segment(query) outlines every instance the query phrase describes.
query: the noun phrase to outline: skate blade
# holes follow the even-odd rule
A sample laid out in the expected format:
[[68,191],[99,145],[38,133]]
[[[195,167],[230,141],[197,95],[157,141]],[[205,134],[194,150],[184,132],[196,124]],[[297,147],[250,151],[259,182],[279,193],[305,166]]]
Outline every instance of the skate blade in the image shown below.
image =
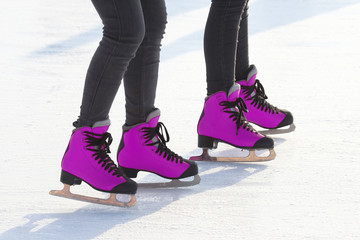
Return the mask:
[[196,156],[190,157],[190,160],[195,161],[205,161],[224,162],[258,162],[269,161],[275,159],[276,155],[275,151],[273,149],[269,149],[270,153],[269,155],[264,157],[255,155],[255,150],[249,150],[249,155],[246,157],[213,157],[209,155],[208,150],[209,149],[203,149],[203,153],[199,156]]
[[138,183],[138,187],[141,188],[172,188],[187,187],[196,185],[200,183],[201,179],[199,175],[195,175],[192,181],[186,181],[175,179],[174,179],[169,182],[148,183]]
[[291,124],[290,126],[289,124],[289,128],[283,129],[271,129],[257,131],[261,134],[266,135],[271,135],[282,134],[291,132],[295,131],[296,127],[295,124]]
[[131,207],[135,206],[136,202],[136,200],[135,195],[131,194],[130,197],[130,201],[128,202],[121,202],[116,199],[116,194],[114,193],[110,193],[110,197],[107,199],[103,199],[87,196],[76,194],[71,193],[70,190],[70,185],[66,184],[64,184],[64,188],[61,190],[52,190],[48,193],[51,195],[81,201],[98,204],[113,206],[122,207]]

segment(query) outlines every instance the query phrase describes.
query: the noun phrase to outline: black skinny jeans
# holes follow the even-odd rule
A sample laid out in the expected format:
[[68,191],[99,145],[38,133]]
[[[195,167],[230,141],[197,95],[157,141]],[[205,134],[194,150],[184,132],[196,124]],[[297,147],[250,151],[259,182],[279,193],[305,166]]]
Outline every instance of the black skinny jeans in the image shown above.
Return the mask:
[[80,114],[79,119],[74,123],[74,127],[89,126],[96,122],[108,119],[108,115],[112,104],[119,87],[122,79],[124,79],[124,83],[126,102],[126,124],[131,125],[146,121],[147,114],[155,109],[154,105],[157,83],[161,41],[163,37],[167,18],[166,8],[164,0],[91,0],[104,24],[103,33],[103,37],[91,61],[86,77]]
[[211,6],[206,26],[204,37],[204,51],[206,64],[207,78],[207,94],[210,95],[219,91],[226,91],[233,85],[235,80],[239,80],[246,79],[249,66],[248,39],[248,0],[212,0]]

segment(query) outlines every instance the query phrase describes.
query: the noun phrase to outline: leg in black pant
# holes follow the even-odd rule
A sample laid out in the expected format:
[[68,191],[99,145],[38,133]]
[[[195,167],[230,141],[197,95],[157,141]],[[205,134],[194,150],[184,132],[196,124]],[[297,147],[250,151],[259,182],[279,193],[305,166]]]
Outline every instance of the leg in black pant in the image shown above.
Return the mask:
[[[236,64],[237,40],[240,36],[240,40],[247,39],[247,22],[246,25],[246,30],[242,31],[241,17],[246,9],[248,0],[212,0],[212,4],[210,10],[206,26],[204,38],[204,47],[207,76],[208,96],[219,91],[226,91],[234,84],[235,78],[235,65],[237,69],[242,69],[242,63],[238,65]],[[239,51],[247,50],[247,41],[239,43],[241,46]],[[241,34],[239,35],[239,25]]]
[[141,1],[146,29],[144,38],[136,53],[136,57],[132,59],[126,72],[124,78],[124,83],[126,98],[126,125],[133,125],[139,123],[144,122],[149,113],[155,109],[154,105],[157,83],[160,58],[160,53],[161,41],[163,37],[167,20],[166,6],[164,0],[141,0]]
[[246,1],[245,5],[244,10],[241,15],[239,27],[238,38],[236,56],[236,62],[235,75],[236,81],[246,79],[249,67],[249,58],[248,37],[248,1]]
[[107,119],[110,109],[123,77],[125,83],[127,123],[132,124],[143,121],[147,113],[154,109],[154,101],[156,89],[159,59],[160,45],[166,22],[166,12],[164,0],[152,0],[151,4],[147,1],[133,0],[129,1],[123,0],[92,0],[93,3],[104,25],[103,37],[93,57],[89,67],[85,82],[80,116],[77,122],[73,123],[76,127],[83,126],[90,126],[95,122]]
[[[248,34],[248,0],[212,0],[210,11],[205,32],[204,42],[204,46],[207,74],[207,91],[208,97],[220,91],[230,94],[236,89],[229,90],[232,86],[237,87],[241,86],[241,90],[235,90],[239,92],[238,97],[243,100],[235,100],[238,102],[244,101],[238,107],[244,108],[244,115],[248,121],[256,124],[262,127],[272,129],[284,127],[293,123],[293,119],[292,115],[289,111],[280,109],[270,104],[266,99],[265,89],[257,78],[257,68],[253,65],[249,67]],[[240,85],[234,84],[235,81]]]

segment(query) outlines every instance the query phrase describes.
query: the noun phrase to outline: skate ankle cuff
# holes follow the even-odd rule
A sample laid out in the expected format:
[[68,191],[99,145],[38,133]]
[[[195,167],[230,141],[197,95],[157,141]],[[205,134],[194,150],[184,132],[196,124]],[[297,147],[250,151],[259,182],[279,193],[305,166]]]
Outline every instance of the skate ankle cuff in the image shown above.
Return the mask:
[[92,126],[92,128],[99,127],[109,126],[111,123],[110,119],[108,119],[104,120],[95,122]]

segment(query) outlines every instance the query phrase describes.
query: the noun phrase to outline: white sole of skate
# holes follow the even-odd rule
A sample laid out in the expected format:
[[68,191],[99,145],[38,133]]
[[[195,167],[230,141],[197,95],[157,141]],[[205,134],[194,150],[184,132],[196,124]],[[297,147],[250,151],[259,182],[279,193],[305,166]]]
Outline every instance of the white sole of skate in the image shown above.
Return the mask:
[[138,188],[172,188],[187,187],[196,185],[200,183],[201,179],[199,175],[195,175],[191,181],[186,181],[175,179],[174,179],[169,182],[148,183],[138,183]]
[[209,149],[205,148],[204,147],[203,152],[200,156],[196,156],[190,157],[190,160],[195,161],[204,161],[223,162],[258,162],[269,161],[275,159],[276,155],[275,151],[273,149],[269,149],[269,155],[264,157],[262,156],[258,156],[255,154],[255,150],[249,150],[249,155],[245,157],[213,157],[209,155],[208,150]]
[[296,127],[294,124],[290,124],[288,128],[284,128],[286,127],[279,129],[270,129],[257,131],[260,133],[264,135],[271,135],[282,134],[291,132],[295,131]]
[[130,197],[130,201],[128,202],[121,202],[116,199],[116,194],[114,193],[110,193],[110,197],[107,199],[103,199],[87,196],[76,194],[71,193],[70,189],[70,185],[66,184],[64,184],[64,188],[61,190],[52,190],[48,193],[51,195],[81,201],[98,204],[113,206],[120,207],[131,207],[135,206],[136,202],[136,200],[135,195],[131,194]]

